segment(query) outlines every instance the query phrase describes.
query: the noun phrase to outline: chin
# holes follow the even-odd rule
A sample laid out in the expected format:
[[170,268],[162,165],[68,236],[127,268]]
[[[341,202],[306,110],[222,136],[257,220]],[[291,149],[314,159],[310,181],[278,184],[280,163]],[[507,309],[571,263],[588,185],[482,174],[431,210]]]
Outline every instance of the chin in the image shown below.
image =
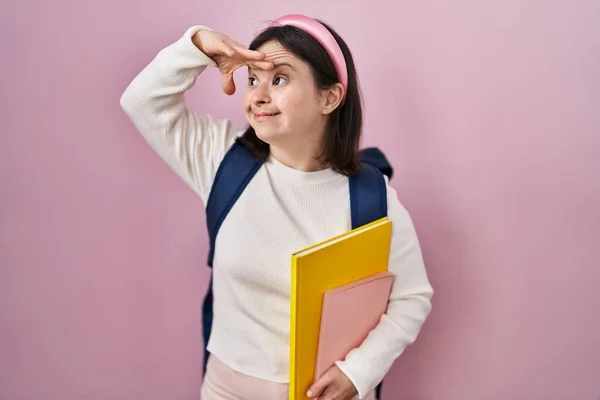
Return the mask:
[[277,140],[278,138],[282,136],[280,132],[275,130],[276,129],[269,129],[268,127],[260,126],[259,127],[253,126],[255,132],[257,137],[261,140],[266,143],[271,144]]

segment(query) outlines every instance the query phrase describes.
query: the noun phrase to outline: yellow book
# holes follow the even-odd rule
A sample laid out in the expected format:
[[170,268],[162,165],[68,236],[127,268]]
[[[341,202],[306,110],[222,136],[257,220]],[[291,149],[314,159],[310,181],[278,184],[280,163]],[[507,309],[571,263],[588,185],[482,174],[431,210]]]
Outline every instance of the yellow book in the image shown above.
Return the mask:
[[388,264],[392,231],[391,222],[386,217],[296,252],[291,256],[291,307],[289,400],[307,399],[306,392],[315,379],[316,360],[324,292],[332,289],[388,270]]

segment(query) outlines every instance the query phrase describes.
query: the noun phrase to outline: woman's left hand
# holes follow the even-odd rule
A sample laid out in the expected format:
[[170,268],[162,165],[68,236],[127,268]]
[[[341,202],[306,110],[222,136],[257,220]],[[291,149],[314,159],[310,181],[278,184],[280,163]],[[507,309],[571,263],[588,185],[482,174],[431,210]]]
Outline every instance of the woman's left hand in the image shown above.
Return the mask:
[[350,380],[338,367],[334,365],[323,374],[309,389],[307,393],[308,397],[320,400],[352,400],[358,393],[352,382]]

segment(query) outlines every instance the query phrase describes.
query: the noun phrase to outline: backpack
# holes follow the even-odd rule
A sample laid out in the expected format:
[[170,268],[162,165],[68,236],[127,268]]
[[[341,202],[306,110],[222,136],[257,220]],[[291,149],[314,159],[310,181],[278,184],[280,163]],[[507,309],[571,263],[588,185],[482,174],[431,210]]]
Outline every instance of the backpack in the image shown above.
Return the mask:
[[[209,251],[207,264],[212,269],[215,243],[218,231],[225,218],[247,185],[263,164],[253,156],[247,148],[236,142],[225,155],[217,170],[206,207],[206,220],[209,237]],[[372,147],[360,150],[361,170],[357,173],[349,176],[349,188],[352,230],[353,229],[387,216],[387,191],[384,175],[391,179],[393,173],[393,169],[383,153],[378,148]],[[212,272],[202,306],[202,316],[204,347],[203,374],[205,374],[209,355],[207,347],[212,327],[213,313]],[[381,399],[381,383],[376,389],[377,399]]]

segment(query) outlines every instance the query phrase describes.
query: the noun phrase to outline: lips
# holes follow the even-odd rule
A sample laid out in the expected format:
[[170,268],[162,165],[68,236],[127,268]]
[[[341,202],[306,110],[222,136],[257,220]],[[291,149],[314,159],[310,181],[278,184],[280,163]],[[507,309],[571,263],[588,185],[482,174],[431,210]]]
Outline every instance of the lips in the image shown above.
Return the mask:
[[258,113],[253,113],[254,119],[258,121],[265,121],[275,117],[279,115],[280,114],[279,112],[271,113],[260,112]]

